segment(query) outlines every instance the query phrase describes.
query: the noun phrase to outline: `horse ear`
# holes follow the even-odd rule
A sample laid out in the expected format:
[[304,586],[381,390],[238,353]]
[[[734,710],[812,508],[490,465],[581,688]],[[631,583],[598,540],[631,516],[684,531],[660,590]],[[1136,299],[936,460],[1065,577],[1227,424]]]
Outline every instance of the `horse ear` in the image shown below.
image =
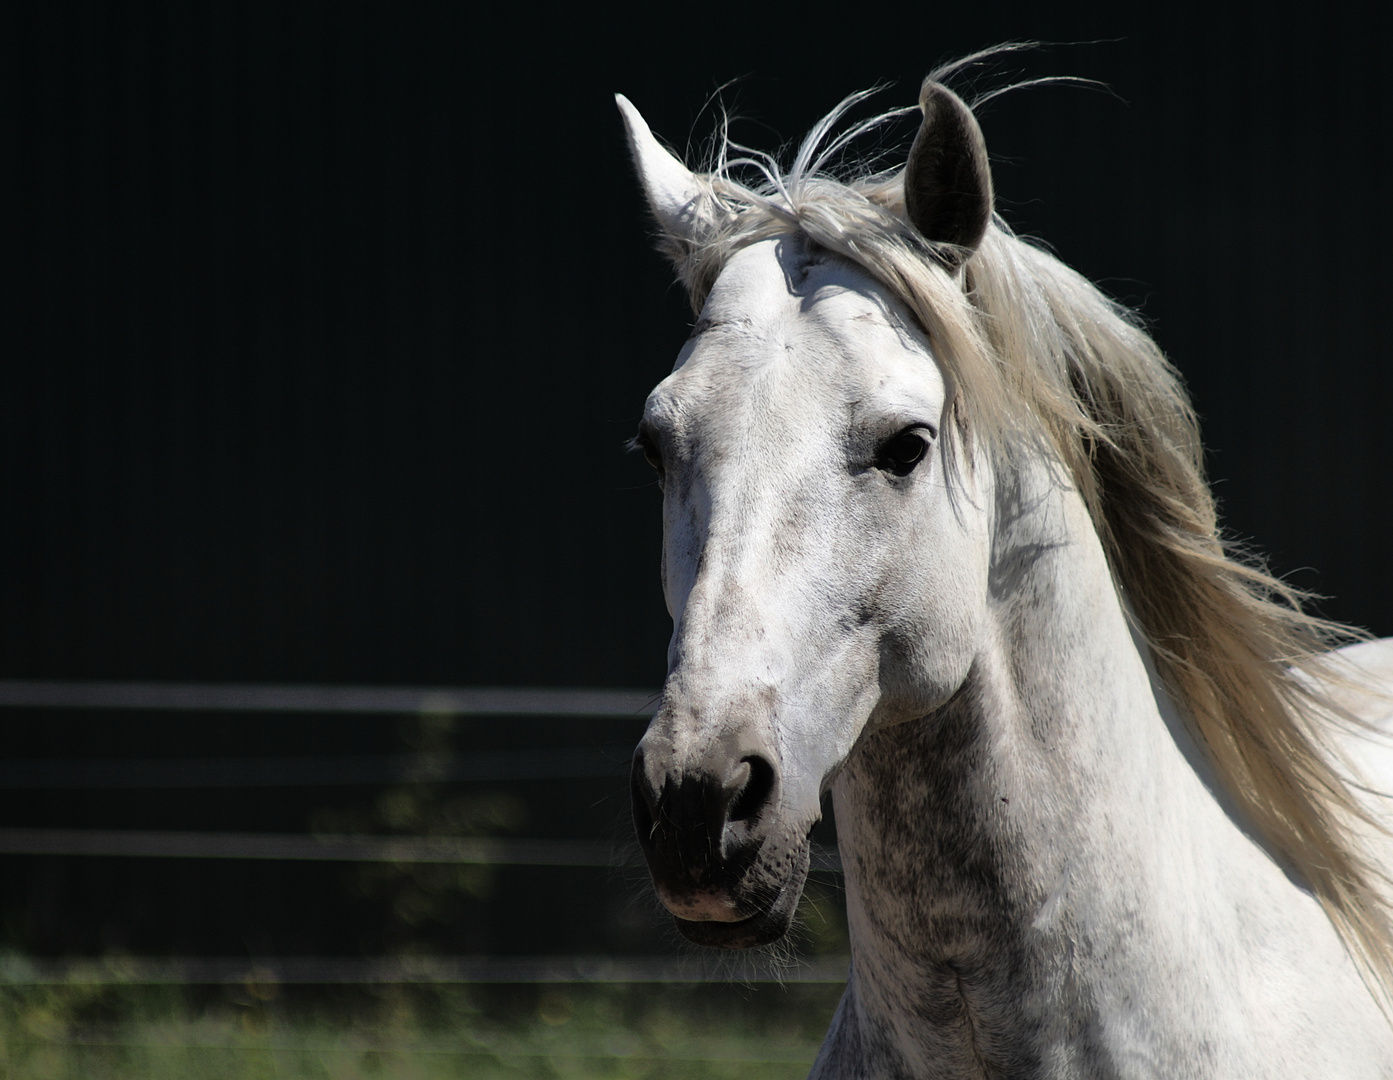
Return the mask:
[[625,123],[629,146],[637,173],[651,209],[663,231],[671,237],[682,239],[690,238],[700,225],[702,216],[702,190],[694,174],[672,154],[661,146],[636,108],[622,95],[616,94],[615,98]]
[[992,214],[993,192],[988,158],[981,130],[971,110],[956,94],[932,80],[924,80],[919,99],[924,118],[913,142],[904,176],[905,208],[910,221],[928,241],[952,246],[940,256],[950,270],[955,270],[969,259],[985,235]]

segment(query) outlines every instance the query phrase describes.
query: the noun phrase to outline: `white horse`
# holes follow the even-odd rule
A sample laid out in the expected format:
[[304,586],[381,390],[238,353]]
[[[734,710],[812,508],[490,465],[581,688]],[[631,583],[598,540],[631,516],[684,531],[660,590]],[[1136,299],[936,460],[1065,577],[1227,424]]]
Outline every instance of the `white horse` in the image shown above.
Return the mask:
[[[1353,719],[1391,711],[1353,684],[1365,674],[1393,683],[1393,648],[1385,641],[1323,655],[1337,629],[1301,613],[1290,589],[1227,553],[1218,537],[1194,416],[1176,374],[1141,328],[1080,276],[994,222],[988,160],[973,112],[931,76],[921,91],[922,123],[904,171],[839,182],[824,175],[841,109],[817,126],[787,173],[760,156],[695,174],[658,144],[633,106],[619,98],[637,168],[660,234],[700,317],[671,374],[649,396],[637,440],[664,486],[663,588],[675,626],[662,704],[634,757],[634,816],[659,896],[690,940],[730,949],[770,943],[788,929],[809,867],[809,833],[831,788],[845,873],[852,960],[846,991],[812,1074],[818,1077],[1393,1077],[1393,1030],[1385,1013],[1390,969],[1380,798],[1354,783],[1346,761],[1359,758],[1366,786],[1393,786],[1393,755]],[[764,173],[754,188],[733,178],[737,166]]]

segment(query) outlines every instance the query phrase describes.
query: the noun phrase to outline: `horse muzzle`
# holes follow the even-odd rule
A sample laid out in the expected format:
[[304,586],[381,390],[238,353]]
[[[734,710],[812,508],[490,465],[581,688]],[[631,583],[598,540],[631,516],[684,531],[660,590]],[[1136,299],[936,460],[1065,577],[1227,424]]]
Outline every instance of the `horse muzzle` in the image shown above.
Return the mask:
[[791,923],[808,869],[809,856],[806,831],[792,844],[786,843],[787,831],[777,827],[779,777],[775,766],[764,756],[750,753],[724,764],[708,762],[687,770],[662,770],[657,780],[641,745],[635,755],[632,774],[632,807],[636,831],[659,897],[683,935],[697,944],[733,949],[769,944],[784,934]]

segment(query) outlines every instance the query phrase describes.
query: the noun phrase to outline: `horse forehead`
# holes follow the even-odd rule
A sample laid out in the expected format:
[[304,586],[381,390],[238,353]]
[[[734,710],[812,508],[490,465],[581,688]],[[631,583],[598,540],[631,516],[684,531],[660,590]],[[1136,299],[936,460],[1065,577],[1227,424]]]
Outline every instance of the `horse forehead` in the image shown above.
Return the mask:
[[819,336],[832,339],[839,346],[853,346],[869,335],[899,332],[911,319],[889,292],[863,269],[844,259],[813,249],[792,237],[762,241],[735,253],[715,282],[697,326],[698,336],[715,329],[733,328],[770,338],[796,338],[812,350]]
[[880,392],[892,403],[909,389],[912,395],[940,396],[943,380],[930,359],[927,341],[904,307],[870,276],[847,260],[810,253],[802,245],[784,239],[755,244],[733,256],[714,286],[690,340],[679,357],[672,375],[659,386],[653,405],[683,414],[717,412],[727,417],[753,407],[763,412],[785,406],[805,414],[810,410],[838,414]]

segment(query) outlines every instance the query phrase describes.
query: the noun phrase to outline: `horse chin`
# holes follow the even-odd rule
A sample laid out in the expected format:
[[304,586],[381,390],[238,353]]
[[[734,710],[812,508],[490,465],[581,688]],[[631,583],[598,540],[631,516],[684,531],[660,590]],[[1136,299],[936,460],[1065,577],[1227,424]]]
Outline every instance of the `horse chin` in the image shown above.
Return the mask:
[[674,915],[674,921],[680,933],[692,943],[702,946],[731,950],[755,948],[771,944],[785,935],[791,926],[802,891],[804,878],[800,876],[797,880],[787,881],[769,907],[737,921],[691,920]]
[[693,943],[701,946],[731,950],[742,950],[771,944],[783,936],[791,926],[792,911],[786,914],[778,915],[771,913],[760,914],[738,922],[696,922],[675,918],[674,922],[682,935]]

